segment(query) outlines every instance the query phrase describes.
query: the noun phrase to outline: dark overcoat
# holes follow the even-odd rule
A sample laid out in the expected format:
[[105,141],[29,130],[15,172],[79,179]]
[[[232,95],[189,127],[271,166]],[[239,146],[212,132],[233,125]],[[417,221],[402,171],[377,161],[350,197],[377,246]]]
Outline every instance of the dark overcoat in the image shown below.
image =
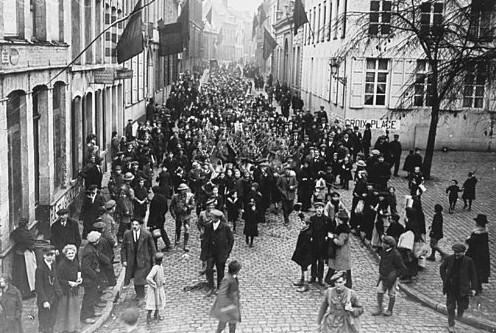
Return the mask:
[[[467,296],[471,295],[471,290],[477,290],[477,278],[475,265],[472,259],[466,255],[461,258],[459,284],[458,288],[459,294],[455,296]],[[452,273],[452,270],[455,259],[455,255],[450,255],[444,259],[440,267],[440,274],[443,281],[443,293],[445,294],[453,292],[453,287],[451,284],[450,277]]]
[[471,235],[466,241],[468,245],[468,249],[466,253],[467,256],[471,257],[474,262],[476,269],[478,278],[480,282],[484,283],[488,283],[488,279],[490,276],[490,258],[488,240],[488,234],[487,230],[474,230]]
[[59,255],[63,255],[62,251],[66,244],[70,244],[75,245],[78,250],[81,244],[81,237],[78,222],[68,217],[64,228],[61,223],[62,220],[58,219],[52,224],[51,229],[50,243],[60,252]]
[[295,262],[300,266],[305,269],[313,263],[312,244],[311,239],[312,235],[311,234],[311,230],[308,225],[305,225],[300,232],[297,241],[296,247],[293,253],[291,260]]
[[225,222],[221,222],[216,231],[214,231],[212,222],[205,227],[204,241],[205,239],[205,251],[206,259],[213,258],[215,262],[226,262],[233,248],[234,240],[232,232],[229,226]]
[[152,235],[147,231],[145,229],[141,228],[136,251],[135,250],[133,235],[133,230],[127,230],[124,235],[121,250],[121,262],[127,262],[125,277],[125,285],[129,284],[130,279],[134,277],[134,285],[143,285],[147,284],[146,278],[151,269],[156,250]]

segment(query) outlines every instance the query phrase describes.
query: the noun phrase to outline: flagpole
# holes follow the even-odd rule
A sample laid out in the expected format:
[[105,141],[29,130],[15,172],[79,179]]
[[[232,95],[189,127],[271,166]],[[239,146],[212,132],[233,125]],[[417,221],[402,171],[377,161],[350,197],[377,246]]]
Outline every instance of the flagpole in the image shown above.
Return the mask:
[[48,81],[46,85],[48,85],[69,68],[92,46],[102,35],[117,24],[122,22],[128,19],[133,15],[147,7],[156,1],[157,0],[151,0],[150,2],[135,10],[127,16],[115,21],[116,22],[112,23],[107,27],[90,42],[72,61],[61,70],[52,78]]

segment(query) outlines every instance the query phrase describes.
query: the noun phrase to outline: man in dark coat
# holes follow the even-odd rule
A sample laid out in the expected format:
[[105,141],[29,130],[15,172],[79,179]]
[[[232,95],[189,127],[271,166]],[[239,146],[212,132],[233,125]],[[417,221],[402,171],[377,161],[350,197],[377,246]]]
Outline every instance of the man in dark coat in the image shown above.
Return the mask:
[[284,219],[284,223],[287,224],[289,223],[289,216],[292,211],[296,195],[296,191],[298,184],[294,172],[291,170],[289,165],[285,165],[285,174],[278,178],[276,186],[280,192],[282,199],[282,206]]
[[43,261],[38,264],[35,275],[35,288],[37,295],[37,300],[39,324],[38,332],[42,333],[53,333],[57,317],[59,300],[62,295],[62,291],[58,279],[56,271],[55,258],[56,251],[55,247],[51,245],[43,249]]
[[389,143],[389,150],[391,154],[392,162],[392,163],[394,167],[394,173],[393,175],[397,177],[399,169],[402,150],[402,148],[401,144],[398,139],[399,139],[399,135],[398,134],[394,134],[394,138],[392,142]]
[[314,178],[310,168],[309,169],[309,164],[308,160],[304,160],[303,165],[300,170],[298,174],[298,199],[303,204],[301,208],[303,212],[307,212],[311,207],[311,200],[314,188]]
[[96,185],[92,185],[86,192],[86,196],[83,201],[83,203],[79,217],[79,221],[83,226],[83,231],[82,238],[85,239],[88,233],[93,230],[93,226],[99,216],[99,209],[104,206],[106,201],[103,196],[98,193],[98,189]]
[[56,248],[57,254],[57,261],[58,263],[63,256],[62,251],[66,244],[72,244],[76,246],[77,249],[79,249],[81,242],[81,236],[79,230],[79,226],[78,222],[73,219],[69,218],[69,213],[68,209],[62,209],[57,212],[57,215],[60,217],[51,225],[51,230],[50,243]]
[[379,280],[377,286],[377,309],[371,315],[376,316],[383,314],[383,308],[382,306],[385,292],[388,291],[389,299],[388,309],[384,312],[384,316],[391,316],[395,302],[395,298],[397,282],[397,278],[402,271],[406,270],[406,267],[400,254],[396,248],[396,242],[394,238],[390,236],[385,236],[383,240],[384,243],[384,247],[380,255],[381,257],[379,265]]
[[411,165],[412,170],[416,167],[418,166],[419,167],[422,169],[423,158],[422,157],[420,154],[420,148],[415,148],[415,150],[411,160],[412,166]]
[[134,278],[134,285],[137,299],[143,299],[145,295],[144,291],[144,287],[146,283],[146,277],[151,269],[154,257],[156,253],[156,248],[151,235],[148,231],[141,227],[142,222],[136,219],[132,221],[131,230],[127,230],[124,234],[121,250],[121,261],[126,270],[124,284],[129,285],[131,278]]
[[371,126],[368,122],[365,126],[365,130],[364,130],[362,142],[363,150],[365,157],[368,157],[369,155],[369,151],[371,144],[372,137],[371,136],[371,130],[370,128]]
[[316,202],[314,205],[316,210],[316,214],[312,215],[309,220],[310,231],[311,229],[313,261],[311,268],[311,276],[310,283],[315,283],[318,278],[319,285],[324,286],[323,280],[324,268],[325,261],[328,257],[328,245],[326,241],[329,232],[333,233],[336,227],[335,222],[328,217],[324,215],[324,202]]
[[[163,252],[171,250],[171,244],[167,233],[164,227],[165,221],[165,214],[167,213],[168,209],[167,197],[166,197],[164,188],[160,186],[153,186],[152,190],[154,194],[153,198],[150,204],[148,221],[147,226],[151,232],[155,229],[159,229],[163,241],[165,245]],[[154,236],[154,241],[158,251],[158,236],[156,239]]]
[[458,318],[462,318],[464,311],[469,307],[469,296],[473,296],[476,294],[477,282],[477,277],[475,265],[473,261],[470,257],[464,255],[466,248],[464,244],[456,244],[452,246],[454,254],[445,258],[440,267],[440,274],[443,281],[443,293],[447,295],[446,306],[448,313],[448,326],[449,332],[454,332],[455,320],[455,309],[457,309],[457,314]]
[[[298,236],[296,247],[291,259],[293,261],[297,263],[301,268],[301,279],[292,284],[301,288],[296,289],[299,292],[305,292],[309,290],[308,281],[307,283],[306,276],[308,271],[308,267],[312,264],[313,260],[312,245],[312,231],[310,228],[310,221],[308,220],[305,222],[305,218],[303,213],[299,213],[300,220],[305,223],[301,230]],[[299,207],[299,204],[294,205]]]
[[80,320],[87,324],[91,324],[95,323],[94,317],[98,317],[102,314],[95,311],[95,306],[98,300],[98,291],[103,281],[105,267],[111,265],[109,258],[98,250],[98,245],[101,235],[98,231],[93,231],[88,234],[88,243],[84,248],[82,252],[81,267],[81,275],[83,280],[84,292],[81,307]]
[[213,275],[213,270],[215,264],[217,273],[217,287],[219,287],[224,276],[225,266],[227,260],[232,250],[234,242],[234,238],[231,230],[227,223],[222,221],[223,213],[215,209],[211,211],[212,223],[205,226],[204,241],[205,251],[207,263],[206,276],[207,276],[209,291],[207,296],[211,296],[215,293]]
[[96,185],[98,189],[101,189],[103,176],[103,173],[101,165],[102,160],[99,156],[95,156],[95,162],[90,166],[84,169],[81,173],[81,177],[85,179],[85,185],[86,189],[89,189],[92,185]]

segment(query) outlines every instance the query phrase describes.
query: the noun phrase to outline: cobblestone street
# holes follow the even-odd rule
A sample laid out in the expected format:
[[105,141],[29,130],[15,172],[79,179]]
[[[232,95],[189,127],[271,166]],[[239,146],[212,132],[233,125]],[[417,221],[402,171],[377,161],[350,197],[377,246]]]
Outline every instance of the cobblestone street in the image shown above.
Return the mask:
[[[239,259],[244,266],[239,274],[242,312],[242,321],[238,326],[238,332],[317,332],[316,317],[324,289],[313,285],[308,293],[299,294],[291,283],[299,277],[299,267],[290,260],[301,223],[295,216],[291,217],[291,228],[284,227],[281,218],[269,213],[268,223],[259,226],[260,236],[254,240],[255,248],[246,246],[240,227],[235,238],[235,245],[230,259]],[[195,227],[191,252],[185,255],[181,248],[167,253],[164,262],[164,269],[168,283],[166,287],[167,303],[163,322],[147,327],[147,332],[215,332],[216,321],[208,316],[215,297],[204,298],[205,290],[194,288],[186,293],[182,288],[195,285],[205,280],[197,278],[200,266],[199,255],[199,244]],[[466,153],[452,153],[447,154],[437,153],[434,163],[434,180],[427,182],[427,191],[423,200],[428,226],[430,222],[434,203],[447,201],[443,192],[449,179],[456,178],[462,183],[467,171],[478,167],[477,175],[479,179],[477,199],[471,212],[462,212],[460,208],[452,215],[445,214],[445,238],[442,243],[442,248],[448,251],[453,241],[463,241],[473,228],[473,217],[478,213],[487,213],[490,223],[496,220],[490,209],[490,202],[495,202],[495,195],[489,191],[494,178],[494,154]],[[353,285],[366,310],[362,318],[362,332],[447,332],[447,316],[409,300],[403,292],[398,294],[393,317],[372,317],[370,313],[375,305],[375,286],[378,273],[376,259],[358,238],[352,237],[353,273]],[[419,273],[419,281],[414,287],[444,303],[438,272],[439,262],[429,263],[425,271]],[[135,305],[133,288],[130,286],[124,289],[111,317],[98,332],[108,332],[122,327],[118,318],[123,308]],[[494,311],[493,284],[488,284],[480,299],[483,304],[475,309],[471,306],[469,312],[490,318]],[[401,178],[396,178],[390,183],[398,189],[398,201],[401,205],[407,182]],[[457,322],[457,332],[481,332],[481,330]],[[146,312],[140,304],[140,323],[145,324]],[[167,214],[167,229],[172,232],[172,221]],[[346,203],[352,191],[342,192]]]

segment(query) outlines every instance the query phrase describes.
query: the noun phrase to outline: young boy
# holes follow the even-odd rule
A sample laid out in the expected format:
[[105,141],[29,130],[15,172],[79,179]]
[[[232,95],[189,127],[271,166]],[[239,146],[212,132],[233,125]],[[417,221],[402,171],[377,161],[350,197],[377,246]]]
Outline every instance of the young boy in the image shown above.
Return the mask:
[[462,191],[459,187],[458,184],[457,180],[453,179],[452,181],[451,179],[451,184],[446,190],[447,195],[448,193],[449,205],[449,212],[451,215],[454,211],[458,197],[458,193]]

